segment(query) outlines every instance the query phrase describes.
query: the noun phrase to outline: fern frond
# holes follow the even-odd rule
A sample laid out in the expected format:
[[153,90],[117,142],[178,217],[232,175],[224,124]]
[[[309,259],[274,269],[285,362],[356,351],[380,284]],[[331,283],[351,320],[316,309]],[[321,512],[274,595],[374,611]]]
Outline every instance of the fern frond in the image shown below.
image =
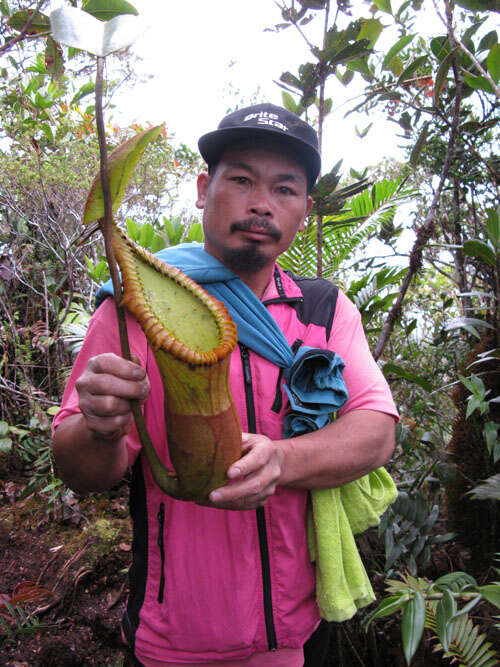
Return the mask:
[[[493,645],[486,639],[486,635],[478,630],[465,612],[455,620],[448,651],[444,651],[443,647],[438,640],[434,647],[433,651],[442,651],[444,656],[453,660],[466,667],[495,667],[498,663],[499,656],[493,649]],[[433,633],[437,634],[436,612],[437,602],[433,601],[427,604],[425,626],[430,629]]]

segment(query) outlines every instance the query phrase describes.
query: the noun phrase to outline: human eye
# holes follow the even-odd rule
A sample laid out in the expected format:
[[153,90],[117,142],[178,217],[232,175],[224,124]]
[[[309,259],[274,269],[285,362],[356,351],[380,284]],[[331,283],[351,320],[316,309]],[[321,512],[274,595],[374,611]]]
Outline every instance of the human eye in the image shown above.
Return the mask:
[[296,194],[293,188],[290,187],[285,185],[279,185],[277,189],[279,193],[279,194],[286,195],[294,195]]
[[249,179],[247,176],[241,175],[235,175],[230,177],[230,180],[238,184],[245,185],[249,183]]

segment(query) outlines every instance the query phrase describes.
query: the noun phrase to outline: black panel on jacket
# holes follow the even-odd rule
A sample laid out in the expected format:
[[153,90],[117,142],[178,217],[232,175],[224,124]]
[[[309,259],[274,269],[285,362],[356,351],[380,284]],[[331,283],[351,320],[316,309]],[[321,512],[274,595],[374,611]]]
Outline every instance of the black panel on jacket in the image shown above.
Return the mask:
[[290,271],[286,271],[287,275],[298,285],[304,297],[303,301],[296,302],[290,304],[296,311],[298,317],[301,322],[307,325],[311,323],[326,328],[326,339],[329,340],[335,311],[338,292],[338,287],[324,279],[320,278],[307,278],[293,275]]
[[132,468],[132,479],[130,491],[130,512],[133,523],[133,541],[132,546],[133,562],[129,572],[130,585],[130,594],[122,623],[122,627],[129,646],[133,649],[135,642],[135,634],[139,625],[139,613],[144,601],[146,586],[148,559],[148,522],[146,500],[146,493],[141,460],[142,456],[139,456]]

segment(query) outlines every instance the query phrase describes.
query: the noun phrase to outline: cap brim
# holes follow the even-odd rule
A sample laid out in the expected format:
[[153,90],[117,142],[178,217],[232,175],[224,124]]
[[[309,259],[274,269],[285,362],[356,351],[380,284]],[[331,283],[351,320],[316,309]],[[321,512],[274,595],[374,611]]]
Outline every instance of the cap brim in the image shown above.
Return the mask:
[[198,142],[199,150],[206,163],[210,166],[217,163],[226,149],[240,141],[261,137],[265,134],[271,135],[278,141],[282,141],[284,145],[290,146],[304,162],[304,166],[310,187],[314,184],[321,168],[321,158],[319,152],[309,144],[295,137],[285,135],[270,128],[264,127],[260,128],[224,128],[203,135]]

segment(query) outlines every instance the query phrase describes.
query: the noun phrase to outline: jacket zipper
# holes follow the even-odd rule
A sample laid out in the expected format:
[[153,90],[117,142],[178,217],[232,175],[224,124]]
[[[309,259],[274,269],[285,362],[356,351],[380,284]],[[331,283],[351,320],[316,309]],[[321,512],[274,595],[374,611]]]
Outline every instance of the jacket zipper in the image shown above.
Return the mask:
[[[266,522],[264,507],[258,507],[256,511],[257,526],[258,532],[262,574],[263,586],[264,611],[268,648],[272,651],[277,649],[277,641],[273,615],[271,585],[269,550],[267,537]],[[239,342],[243,370],[248,426],[248,431],[252,433],[256,433],[256,420],[249,352],[247,347]]]
[[158,597],[158,603],[162,603],[164,598],[165,576],[164,570],[165,566],[164,532],[165,510],[165,506],[163,502],[160,504],[157,516],[158,520],[158,536],[157,543],[159,547],[161,559],[161,570]]

